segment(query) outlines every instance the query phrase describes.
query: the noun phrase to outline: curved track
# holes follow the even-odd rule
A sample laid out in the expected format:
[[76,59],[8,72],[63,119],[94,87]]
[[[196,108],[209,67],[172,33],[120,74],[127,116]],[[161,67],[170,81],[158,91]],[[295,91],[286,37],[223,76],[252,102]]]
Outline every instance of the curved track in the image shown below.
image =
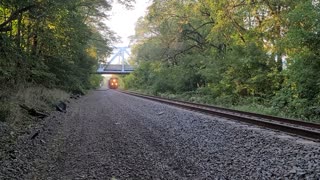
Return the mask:
[[144,98],[176,106],[208,114],[227,118],[265,127],[285,132],[295,135],[302,136],[302,137],[316,141],[320,141],[320,124],[313,123],[284,118],[253,113],[235,110],[213,106],[176,100],[172,100],[170,99],[147,95],[129,91],[120,91],[120,92],[139,97]]

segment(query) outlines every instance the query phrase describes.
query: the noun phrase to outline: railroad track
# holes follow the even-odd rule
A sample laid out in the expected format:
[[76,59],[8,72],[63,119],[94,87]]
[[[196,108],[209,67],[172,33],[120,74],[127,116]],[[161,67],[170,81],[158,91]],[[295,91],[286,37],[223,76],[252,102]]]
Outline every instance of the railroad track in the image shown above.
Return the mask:
[[125,91],[119,90],[119,92],[156,101],[176,106],[191,110],[222,117],[240,121],[260,126],[285,132],[291,134],[300,136],[311,140],[320,142],[320,124],[313,123],[290,119],[253,113],[219,107],[208,105],[201,104],[163,98],[147,95],[129,91]]

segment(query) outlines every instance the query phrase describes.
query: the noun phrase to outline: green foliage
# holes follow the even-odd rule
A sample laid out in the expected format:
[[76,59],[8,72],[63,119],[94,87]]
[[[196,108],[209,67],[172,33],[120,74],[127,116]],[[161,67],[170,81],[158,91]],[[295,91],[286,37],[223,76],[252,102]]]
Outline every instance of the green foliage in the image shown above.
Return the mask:
[[238,94],[242,96],[260,96],[265,97],[273,93],[274,85],[272,82],[273,77],[269,76],[273,71],[273,67],[269,65],[270,59],[256,44],[252,43],[244,46],[235,46],[230,53],[227,53],[226,60],[230,62],[226,71],[223,76],[222,81],[233,83],[231,85],[234,90],[232,93]]
[[[111,45],[116,39],[114,33],[103,23],[107,17],[107,13],[111,8],[112,1],[100,0],[5,0],[0,2],[0,120],[1,126],[8,127],[8,135],[2,138],[3,142],[10,143],[14,141],[18,136],[40,119],[25,115],[27,114],[20,106],[24,104],[41,112],[47,112],[55,109],[55,104],[60,101],[66,101],[69,97],[69,93],[83,94],[89,89],[99,87],[102,80],[102,76],[93,74],[97,68],[98,61],[104,58],[110,54],[112,50]],[[129,8],[135,0],[117,0]]]
[[[0,90],[6,87],[12,87],[21,84],[30,83],[43,85],[47,87],[58,87],[67,90],[74,91],[88,89],[97,86],[97,82],[99,78],[92,78],[91,74],[95,71],[98,60],[103,58],[111,52],[111,44],[115,39],[114,33],[109,30],[101,21],[108,17],[106,13],[111,9],[111,2],[103,0],[76,0],[72,1],[52,0],[46,0],[42,1],[13,1],[0,3]],[[129,7],[131,6],[131,0],[124,0],[119,2]]]
[[219,1],[205,0],[201,1],[185,0],[174,0],[170,1],[153,1],[146,16],[140,19],[136,27],[136,34],[134,38],[137,43],[133,48],[133,56],[132,61],[140,65],[134,73],[125,78],[125,88],[144,89],[155,94],[171,94],[180,95],[192,101],[199,101],[233,107],[262,111],[268,114],[284,115],[306,119],[312,119],[319,116],[320,96],[320,53],[320,22],[320,9],[318,1],[280,0],[276,2],[271,0],[261,1],[244,1],[240,0],[228,1]]
[[96,88],[100,87],[101,84],[103,80],[103,76],[99,75],[92,74],[90,77],[90,81],[89,79],[90,83],[89,83],[91,86],[91,88]]
[[283,87],[277,94],[274,99],[275,106],[288,112],[294,116],[304,118],[311,119],[319,116],[319,111],[320,101],[319,103],[320,89],[319,87],[320,83],[319,78],[320,64],[319,51],[320,39],[318,34],[320,33],[320,26],[318,22],[320,18],[320,9],[319,4],[312,4],[310,0],[305,2],[302,2],[293,10],[287,15],[291,23],[290,28],[284,41],[285,44],[286,42],[288,55],[290,57],[288,69],[285,75],[286,77]]

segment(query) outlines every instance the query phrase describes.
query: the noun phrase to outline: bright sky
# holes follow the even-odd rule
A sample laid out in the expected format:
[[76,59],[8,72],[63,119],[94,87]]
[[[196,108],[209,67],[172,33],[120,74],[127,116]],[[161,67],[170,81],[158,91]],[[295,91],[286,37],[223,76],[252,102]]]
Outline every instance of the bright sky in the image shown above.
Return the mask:
[[114,0],[113,7],[111,13],[110,19],[111,20],[107,21],[107,25],[121,37],[122,43],[115,45],[118,46],[128,46],[129,44],[129,38],[127,37],[134,35],[135,33],[135,23],[137,22],[138,18],[145,15],[148,5],[150,5],[150,0],[136,0],[136,1],[134,9],[130,10],[126,9],[124,6],[119,4],[115,1]]

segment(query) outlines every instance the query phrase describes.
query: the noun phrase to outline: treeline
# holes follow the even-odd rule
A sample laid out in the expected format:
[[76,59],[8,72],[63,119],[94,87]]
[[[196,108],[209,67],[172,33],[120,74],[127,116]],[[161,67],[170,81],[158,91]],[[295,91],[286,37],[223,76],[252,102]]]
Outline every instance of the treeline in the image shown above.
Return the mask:
[[[111,43],[115,40],[115,36],[103,22],[107,17],[107,13],[111,8],[111,1],[99,0],[74,0],[70,1],[62,0],[5,0],[0,2],[0,90],[11,88],[19,84],[36,84],[51,88],[55,87],[70,91],[77,91],[94,87],[99,84],[100,77],[92,74],[95,70],[99,59],[103,59],[111,50]],[[130,0],[125,1],[119,1],[126,5],[130,5]]]
[[262,107],[269,110],[269,114],[283,114],[293,117],[311,119],[319,117],[320,113],[320,8],[318,0],[182,0],[153,0],[147,15],[139,20],[136,27],[136,34],[133,40],[137,43],[133,49],[133,59],[139,66],[135,72],[125,78],[126,88],[145,89],[155,94],[181,94],[202,102],[230,106],[241,106]]

